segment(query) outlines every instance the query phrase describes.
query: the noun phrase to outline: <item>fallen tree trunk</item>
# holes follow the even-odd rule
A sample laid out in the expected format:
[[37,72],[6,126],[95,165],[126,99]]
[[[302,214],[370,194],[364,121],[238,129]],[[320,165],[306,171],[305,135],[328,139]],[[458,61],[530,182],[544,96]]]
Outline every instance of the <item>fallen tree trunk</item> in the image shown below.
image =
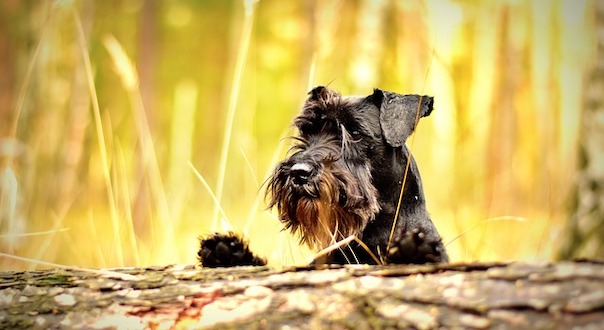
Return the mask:
[[24,272],[0,272],[0,329],[33,328],[165,329],[214,328],[329,328],[423,328],[454,327],[484,329],[491,328],[562,328],[579,327],[604,329],[604,263],[593,261],[578,261],[552,264],[497,263],[409,266],[352,266],[329,268],[292,268],[277,270],[264,267],[245,267],[225,269],[199,269],[192,266],[177,266],[99,270],[72,268]]

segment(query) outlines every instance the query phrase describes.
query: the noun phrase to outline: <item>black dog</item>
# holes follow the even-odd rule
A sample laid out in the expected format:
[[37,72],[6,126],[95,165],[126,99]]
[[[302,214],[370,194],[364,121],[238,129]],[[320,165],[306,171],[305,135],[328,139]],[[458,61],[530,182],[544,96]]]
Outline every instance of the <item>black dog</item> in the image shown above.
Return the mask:
[[[416,164],[404,142],[415,128],[420,117],[428,116],[433,109],[433,97],[414,95],[403,95],[375,89],[373,94],[365,97],[355,96],[344,97],[321,85],[313,89],[300,114],[293,122],[299,133],[290,157],[279,164],[268,181],[267,194],[270,199],[270,207],[276,206],[281,220],[286,228],[299,235],[301,242],[316,250],[324,249],[352,235],[358,238],[316,259],[313,263],[364,263],[368,264],[387,263],[414,263],[447,262],[448,258],[439,235],[427,213],[420,175]],[[198,256],[202,265],[207,267],[266,264],[264,260],[253,255],[238,236],[231,233],[226,235],[217,234],[202,240]]]

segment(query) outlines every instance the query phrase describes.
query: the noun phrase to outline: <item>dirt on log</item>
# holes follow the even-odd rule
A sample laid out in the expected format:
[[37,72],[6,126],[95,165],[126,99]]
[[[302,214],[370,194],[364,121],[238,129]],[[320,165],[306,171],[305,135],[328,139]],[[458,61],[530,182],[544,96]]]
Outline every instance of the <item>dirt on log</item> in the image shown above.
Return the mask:
[[604,263],[595,261],[578,261],[552,264],[492,263],[410,266],[359,266],[273,269],[265,267],[243,267],[224,269],[202,269],[191,266],[174,266],[102,270],[70,268],[23,272],[0,272],[0,329],[63,328],[109,329],[284,328],[319,328],[354,329],[412,328],[423,329],[441,328],[588,329],[604,329]]

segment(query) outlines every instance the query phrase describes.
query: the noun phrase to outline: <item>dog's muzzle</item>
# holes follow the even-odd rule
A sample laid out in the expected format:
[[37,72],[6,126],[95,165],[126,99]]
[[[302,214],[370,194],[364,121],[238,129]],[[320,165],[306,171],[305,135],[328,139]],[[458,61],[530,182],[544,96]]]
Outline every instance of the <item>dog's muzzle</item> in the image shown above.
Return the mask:
[[306,163],[295,163],[289,170],[289,175],[292,181],[295,186],[302,186],[306,184],[310,181],[311,177],[313,174],[313,167]]

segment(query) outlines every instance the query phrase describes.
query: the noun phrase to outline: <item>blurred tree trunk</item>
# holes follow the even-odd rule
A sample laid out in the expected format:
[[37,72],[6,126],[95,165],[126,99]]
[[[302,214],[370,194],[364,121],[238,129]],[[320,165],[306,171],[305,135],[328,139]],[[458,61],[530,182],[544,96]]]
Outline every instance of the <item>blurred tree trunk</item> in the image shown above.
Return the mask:
[[12,96],[14,93],[14,75],[14,69],[16,65],[13,57],[16,53],[14,50],[14,42],[12,34],[10,31],[11,16],[14,17],[16,9],[14,4],[10,2],[4,2],[0,4],[0,69],[3,74],[0,77],[0,138],[6,138],[9,134],[9,130],[12,120],[14,105]]
[[595,17],[597,50],[595,62],[588,74],[584,92],[584,103],[579,144],[579,156],[577,180],[571,199],[571,213],[568,223],[563,244],[559,252],[559,258],[565,259],[580,257],[604,257],[604,92],[604,4],[601,0],[595,3]]
[[[147,0],[142,3],[139,43],[138,68],[140,92],[147,121],[150,129],[153,130],[155,123],[154,95],[153,74],[155,63],[156,39],[156,25],[158,4],[156,0]],[[143,235],[147,229],[148,220],[152,215],[152,211],[150,206],[153,202],[152,192],[150,191],[149,180],[146,176],[145,163],[149,161],[143,158],[142,151],[138,151],[141,153],[137,159],[137,169],[139,186],[134,203],[133,210],[133,220],[135,231],[138,235]]]

